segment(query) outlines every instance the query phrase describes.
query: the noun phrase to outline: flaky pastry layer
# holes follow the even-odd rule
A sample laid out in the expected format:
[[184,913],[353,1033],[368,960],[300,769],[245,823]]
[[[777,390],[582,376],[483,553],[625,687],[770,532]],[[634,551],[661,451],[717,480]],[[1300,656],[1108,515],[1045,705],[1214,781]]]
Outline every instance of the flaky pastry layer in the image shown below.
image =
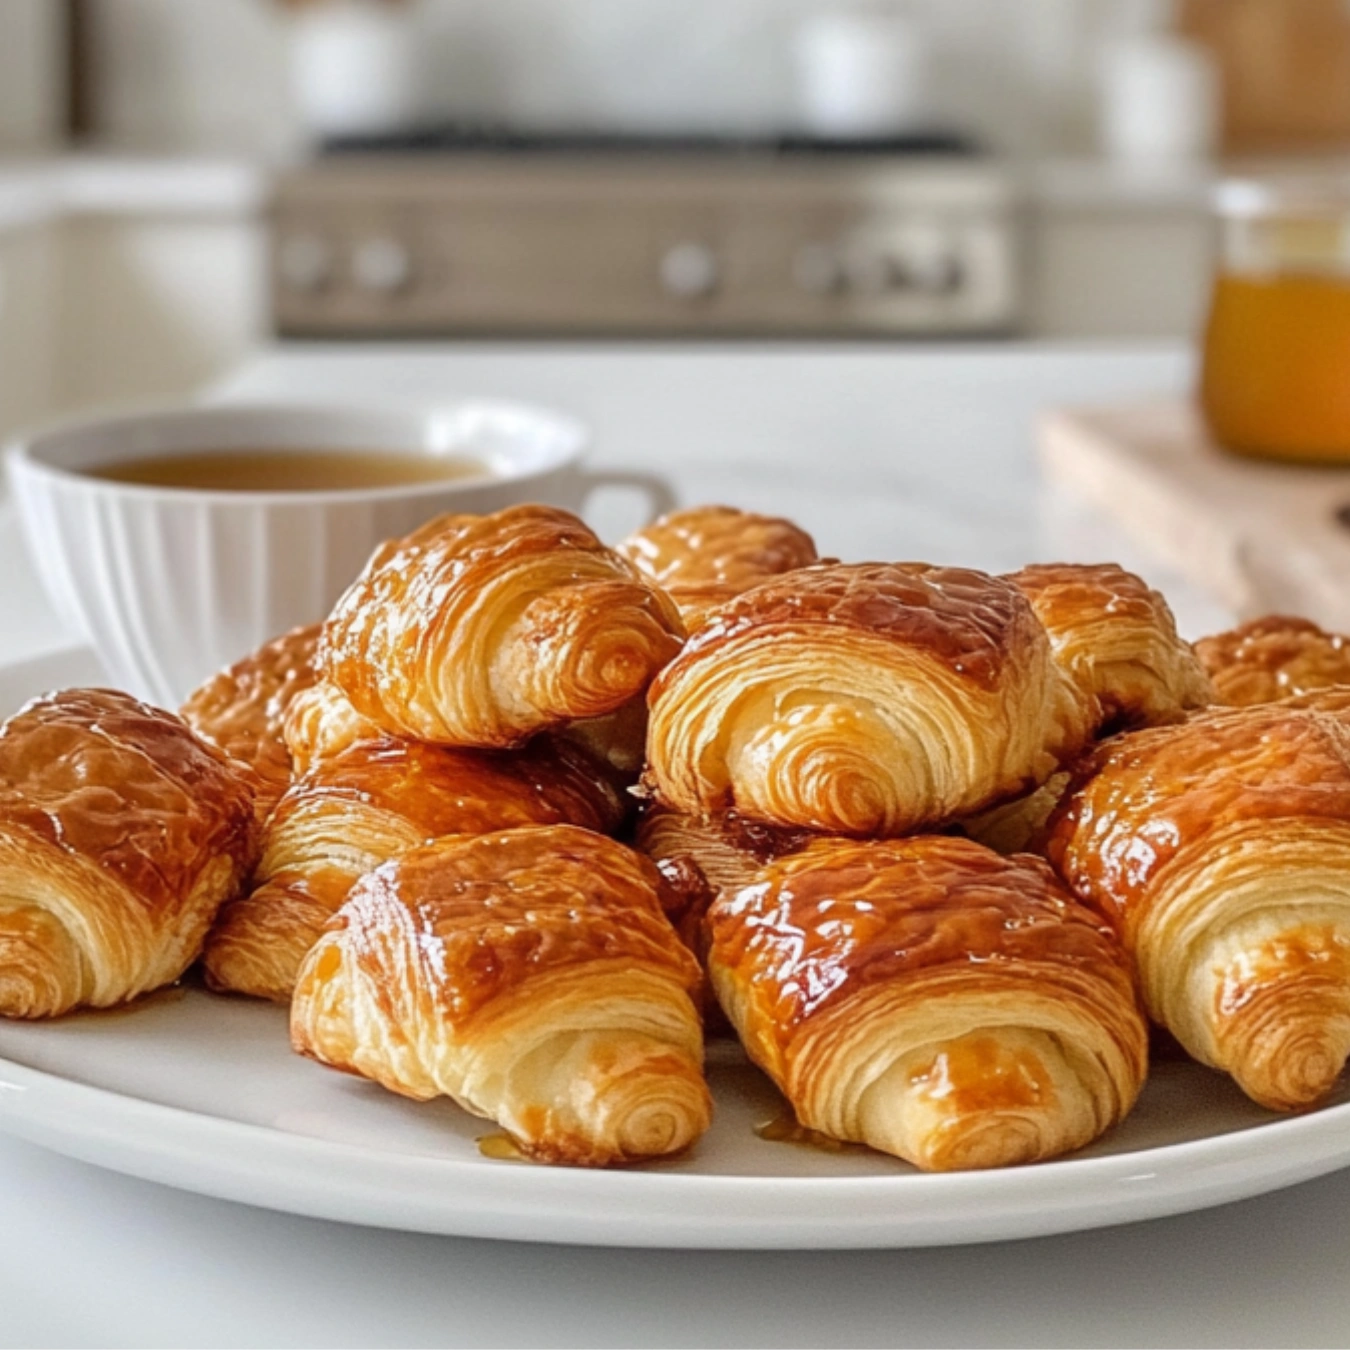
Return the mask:
[[515,506],[489,516],[447,515],[378,550],[359,579],[340,599],[324,629],[319,662],[324,673],[348,698],[357,712],[391,734],[450,745],[491,748],[517,746],[541,730],[614,712],[643,691],[653,676],[678,650],[684,633],[675,606],[571,513],[547,506]]
[[693,1001],[699,970],[662,913],[659,876],[645,859],[611,840],[571,826],[512,830],[468,840],[443,840],[412,851],[363,878],[303,965],[291,1014],[295,1049],[317,1060],[370,1077],[396,1092],[424,1100],[441,1094],[500,1124],[526,1153],[548,1161],[592,1166],[635,1161],[679,1151],[694,1142],[710,1122],[711,1100],[702,1073],[702,1033]]
[[929,836],[896,841],[816,841],[800,853],[768,863],[749,886],[723,892],[709,912],[709,970],[720,1000],[752,1058],[775,1080],[804,1125],[840,1139],[865,1143],[930,1170],[995,1167],[1047,1158],[1082,1146],[1122,1119],[1138,1095],[1146,1070],[1146,1031],[1125,955],[1101,920],[1073,900],[1044,863],[1031,857],[1003,858],[966,839]]
[[1136,961],[1148,1010],[1197,1060],[1230,1073],[1248,1095],[1275,1110],[1312,1106],[1329,1092],[1350,1050],[1350,720],[1333,710],[1270,704],[1198,714],[1182,726],[1131,733],[1104,743],[1083,765],[1051,828],[1048,855],[1075,891],[1112,921]]
[[179,713],[196,733],[251,769],[255,776],[254,788],[259,819],[264,821],[293,780],[292,760],[282,732],[290,704],[318,679],[314,664],[321,626],[316,624],[289,632],[212,677],[189,696]]
[[1007,578],[1026,595],[1050,637],[1055,660],[1073,682],[1087,706],[1095,732],[1180,722],[1186,712],[1214,703],[1214,692],[1194,649],[1178,635],[1171,610],[1162,595],[1136,575],[1114,564],[1058,564],[1028,565]]
[[356,881],[382,863],[430,839],[448,835],[471,835],[528,824],[570,823],[599,831],[615,830],[624,817],[624,803],[616,784],[578,749],[541,739],[518,752],[493,752],[462,750],[388,739],[356,742],[342,752],[320,762],[285,795],[268,824],[251,892],[227,906],[212,929],[205,951],[205,972],[213,988],[283,1001],[290,998],[299,964]]
[[829,565],[803,569],[755,587],[716,610],[651,686],[647,784],[662,803],[692,816],[729,810],[770,823],[848,836],[895,835],[965,815],[1039,784],[1086,743],[1091,731],[1076,693],[1052,661],[1049,639],[1025,597],[1010,583],[979,572],[914,564]]
[[236,893],[256,857],[257,835],[253,795],[242,768],[195,735],[180,719],[110,690],[76,689],[34,700],[0,728],[0,1015],[29,1018],[54,1016],[78,1007],[108,1007],[173,981],[196,959],[208,927],[222,903]]
[[1310,621],[1289,616],[1271,615],[1245,623],[1234,629],[1200,640],[1195,647],[1215,686],[1217,702],[1232,706],[1251,706],[1350,682],[1350,639],[1326,631]]
[[704,506],[672,512],[630,535],[617,548],[640,572],[669,594],[678,606],[686,628],[693,631],[713,608],[763,580],[815,563],[819,559],[812,537],[787,519],[766,516],[725,506]]

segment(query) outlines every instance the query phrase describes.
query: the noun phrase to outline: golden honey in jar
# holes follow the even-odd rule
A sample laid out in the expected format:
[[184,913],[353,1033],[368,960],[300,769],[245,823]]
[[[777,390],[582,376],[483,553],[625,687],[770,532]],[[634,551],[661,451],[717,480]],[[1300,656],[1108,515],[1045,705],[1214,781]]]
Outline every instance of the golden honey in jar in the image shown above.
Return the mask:
[[1350,461],[1350,182],[1283,185],[1234,182],[1224,184],[1219,193],[1220,257],[1205,337],[1201,382],[1201,404],[1213,437],[1227,448],[1245,454],[1306,461]]

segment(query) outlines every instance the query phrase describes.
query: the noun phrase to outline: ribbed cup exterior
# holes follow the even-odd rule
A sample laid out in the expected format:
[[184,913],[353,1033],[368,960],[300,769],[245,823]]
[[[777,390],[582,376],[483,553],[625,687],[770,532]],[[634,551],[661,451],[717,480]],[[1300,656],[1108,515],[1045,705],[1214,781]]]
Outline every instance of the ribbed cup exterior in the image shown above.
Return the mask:
[[520,501],[542,501],[575,508],[581,484],[572,464],[520,479],[450,484],[444,490],[371,500],[222,498],[189,493],[125,493],[98,479],[39,472],[15,458],[10,475],[25,537],[44,587],[62,619],[93,646],[118,685],[153,704],[173,708],[206,677],[286,629],[322,619],[382,540],[409,532],[429,518],[447,511],[492,511]]

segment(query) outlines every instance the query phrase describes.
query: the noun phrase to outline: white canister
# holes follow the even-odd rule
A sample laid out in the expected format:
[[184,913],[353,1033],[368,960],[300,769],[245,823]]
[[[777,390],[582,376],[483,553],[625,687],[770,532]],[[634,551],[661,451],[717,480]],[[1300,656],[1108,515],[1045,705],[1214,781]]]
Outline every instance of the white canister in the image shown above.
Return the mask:
[[858,8],[822,11],[805,20],[797,30],[794,51],[798,79],[800,112],[806,129],[820,136],[841,138],[878,137],[912,128],[924,119],[927,46],[920,25],[902,13]]
[[416,123],[422,110],[422,83],[415,14],[411,5],[385,0],[319,0],[300,9],[294,19],[290,37],[291,85],[297,111],[306,130],[319,137],[394,132]]
[[1139,160],[1183,160],[1207,157],[1215,147],[1218,124],[1220,81],[1214,61],[1200,45],[1165,34],[1143,34],[1112,42],[1103,53],[1101,100],[1101,132],[1103,148],[1114,157]]

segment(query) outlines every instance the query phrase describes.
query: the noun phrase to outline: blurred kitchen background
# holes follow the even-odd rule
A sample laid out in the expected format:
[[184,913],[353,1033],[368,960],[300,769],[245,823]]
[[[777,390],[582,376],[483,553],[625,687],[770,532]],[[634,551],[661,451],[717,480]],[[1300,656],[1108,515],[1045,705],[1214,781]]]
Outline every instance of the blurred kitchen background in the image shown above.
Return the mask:
[[396,337],[865,339],[869,341],[1189,338],[1204,318],[1214,260],[1213,184],[1234,169],[1309,168],[1334,175],[1350,147],[1350,3],[1340,0],[916,0],[887,4],[832,0],[43,0],[0,1],[0,430],[95,402],[185,392],[229,369],[265,341]]

